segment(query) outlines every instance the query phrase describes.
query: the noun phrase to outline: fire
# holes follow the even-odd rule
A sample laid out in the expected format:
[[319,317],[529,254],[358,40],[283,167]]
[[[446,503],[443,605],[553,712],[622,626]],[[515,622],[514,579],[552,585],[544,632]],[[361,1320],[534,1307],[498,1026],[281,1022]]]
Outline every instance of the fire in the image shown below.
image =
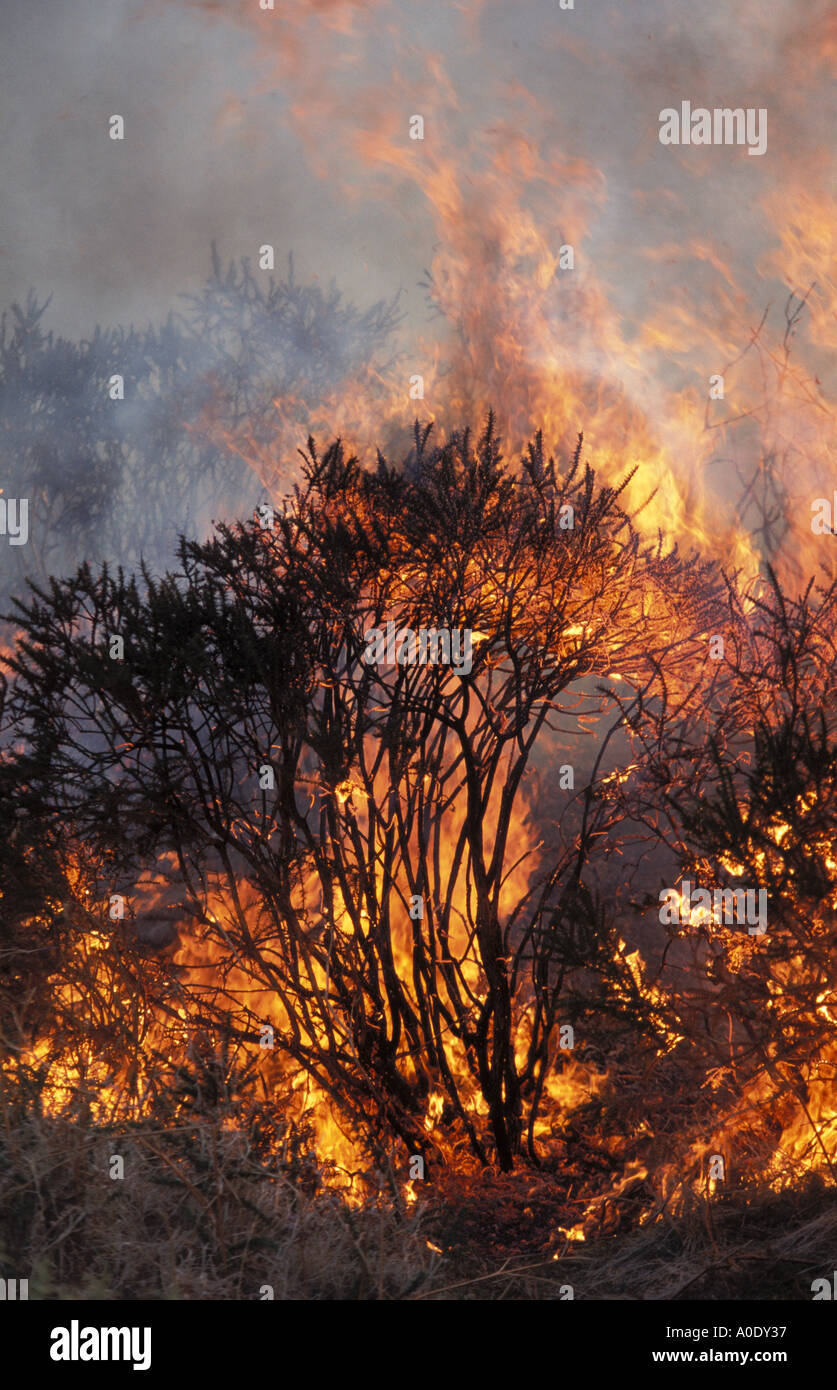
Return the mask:
[[[753,196],[774,231],[751,280],[740,276],[720,243],[698,233],[674,240],[668,230],[636,252],[649,284],[644,302],[626,306],[618,265],[596,254],[601,220],[611,212],[607,174],[588,157],[549,137],[549,121],[533,96],[518,94],[521,116],[414,149],[405,136],[402,105],[390,98],[413,55],[411,38],[394,27],[391,83],[355,92],[362,119],[348,123],[330,78],[339,46],[366,38],[388,6],[277,2],[281,24],[252,5],[235,10],[256,37],[258,54],[291,93],[290,113],[312,158],[348,199],[416,197],[431,228],[428,290],[446,328],[408,332],[389,371],[363,367],[331,385],[316,404],[277,395],[267,429],[247,419],[232,427],[219,399],[200,422],[204,432],[247,461],[278,509],[289,481],[288,460],[305,435],[344,437],[364,457],[376,440],[403,440],[415,419],[438,428],[496,410],[507,452],[517,457],[534,424],[568,457],[583,426],[585,460],[621,497],[644,539],[664,557],[688,549],[739,573],[747,612],[756,606],[765,552],[782,575],[835,573],[834,556],[810,530],[810,499],[833,483],[835,403],[824,366],[837,345],[837,286],[833,276],[837,200],[802,173],[792,190],[758,187]],[[191,1065],[213,1067],[229,1090],[225,1125],[237,1125],[236,1075],[252,1064],[261,1097],[297,1126],[309,1125],[332,1181],[352,1192],[370,1157],[323,1075],[300,1064],[302,1055],[339,1048],[362,1069],[351,1003],[335,984],[335,960],[348,980],[364,978],[377,905],[421,903],[429,915],[450,890],[451,931],[422,954],[406,910],[393,934],[392,973],[410,1014],[421,1015],[420,978],[443,1016],[433,1059],[422,1057],[403,1033],[393,1047],[392,1068],[415,1104],[414,1132],[445,1163],[463,1162],[464,1135],[489,1136],[489,1113],[467,1036],[480,1026],[486,964],[475,944],[471,883],[458,866],[465,813],[438,797],[434,881],[417,892],[408,872],[422,829],[400,825],[401,795],[415,773],[408,765],[392,787],[385,761],[366,781],[358,763],[376,756],[370,742],[330,779],[322,769],[307,778],[311,805],[335,826],[334,842],[355,838],[367,882],[363,894],[310,868],[288,906],[303,922],[296,988],[275,986],[270,922],[260,892],[247,878],[209,866],[187,902],[170,896],[173,857],[162,859],[135,884],[134,919],[166,923],[177,936],[164,986],[150,1003],[120,962],[119,935],[95,919],[82,867],[69,866],[69,904],[79,917],[70,959],[51,980],[59,1020],[84,1015],[94,1041],[62,1035],[36,1039],[8,1065],[41,1076],[45,1108],[58,1115],[83,1102],[100,1124],[152,1114],[155,1094]],[[779,1188],[794,1169],[833,1171],[837,1120],[837,1041],[819,1058],[803,1058],[795,1091],[769,1047],[742,1093],[729,1100],[716,1132],[683,1144],[677,1163],[648,1164],[626,1154],[636,1134],[615,1137],[613,1169],[576,1223],[557,1229],[570,1244],[591,1239],[627,1193],[641,1192],[642,1221],[689,1193],[717,1195],[720,1180],[707,1176],[707,1156],[732,1148],[762,1110],[782,1119],[766,1176]],[[673,1063],[688,1036],[675,983],[620,935],[613,955],[613,1008],[643,1004],[654,1065]],[[571,1116],[609,1098],[616,1073],[602,1061],[557,1053],[550,1061],[532,1145],[554,1159]],[[837,987],[826,966],[799,953],[776,962],[768,1010],[791,1034],[809,1021],[791,1000],[790,986],[810,985],[808,1014],[837,1025]],[[703,986],[716,987],[720,950],[729,975],[745,976],[765,944],[727,934],[718,908],[692,908],[678,895]],[[496,910],[504,930],[530,891],[541,857],[541,836],[525,791],[519,801]],[[462,559],[462,590],[490,610],[502,594],[496,552],[486,543]],[[456,85],[438,54],[423,54],[423,103],[456,130],[460,104]],[[661,651],[677,637],[679,612],[651,588],[626,600],[647,623],[649,651]],[[777,871],[793,837],[785,819],[767,820],[751,859],[761,879]],[[411,606],[424,576],[406,544],[388,591],[392,611]],[[603,640],[606,677],[628,701],[639,680],[624,652]],[[534,571],[521,577],[514,601],[533,623],[546,619],[549,602]],[[582,596],[561,637],[569,652],[586,653],[595,639]],[[514,1061],[521,1068],[533,1044],[533,1009],[515,994]],[[368,1032],[397,1036],[392,997],[381,988],[378,1011],[362,1020]],[[259,967],[231,958],[228,941],[241,928],[258,947]],[[607,791],[626,787],[641,765],[633,757],[598,781]],[[497,837],[502,805],[495,790],[482,811],[486,844]],[[834,840],[817,830],[810,851],[837,872]],[[194,1002],[215,1020],[219,1035],[207,1041],[192,1020]],[[385,834],[375,838],[367,805],[388,806]],[[313,149],[310,131],[330,121],[334,147]],[[748,871],[735,855],[722,851],[717,862],[735,879]],[[709,374],[723,378],[724,396],[706,399]],[[834,34],[828,32],[818,61],[834,63]],[[780,285],[786,314],[763,310]],[[294,1008],[306,990],[317,1004],[299,1019]],[[417,1203],[419,1186],[411,1179],[400,1188],[407,1203]],[[797,809],[814,810],[816,793],[803,793]],[[820,905],[823,919],[837,912],[836,895]],[[200,0],[206,15],[225,15],[224,6]],[[405,382],[419,376],[422,394],[411,396]],[[747,510],[762,507],[764,534]],[[721,1065],[704,1088],[722,1087]],[[370,1108],[385,1107],[370,1085]],[[731,1062],[723,1084],[738,1085]],[[359,60],[350,48],[342,73]]]
[[[548,438],[568,444],[583,425],[590,463],[614,483],[636,464],[642,466],[625,494],[646,536],[696,546],[753,579],[760,556],[744,526],[720,524],[720,508],[734,502],[722,473],[736,470],[744,453],[769,470],[777,458],[792,458],[783,510],[793,538],[786,559],[831,563],[808,530],[810,499],[834,452],[834,412],[821,366],[823,350],[834,348],[833,203],[808,164],[799,171],[779,148],[785,179],[781,194],[759,183],[760,211],[774,235],[759,264],[761,298],[741,284],[726,247],[695,231],[675,241],[665,232],[636,248],[637,276],[647,275],[647,299],[626,311],[620,291],[625,269],[609,262],[596,236],[610,199],[607,173],[550,130],[550,114],[531,94],[512,89],[495,94],[505,117],[451,139],[462,127],[461,95],[441,55],[422,48],[391,5],[302,7],[280,1],[271,15],[250,6],[232,16],[252,33],[254,57],[291,96],[288,113],[314,166],[352,201],[398,199],[402,190],[415,193],[431,223],[430,293],[449,331],[406,341],[404,361],[423,378],[423,396],[405,400],[403,368],[391,379],[341,381],[313,416],[291,400],[277,401],[276,438],[267,446],[245,434],[227,441],[250,461],[267,485],[276,480],[277,461],[306,429],[336,431],[361,448],[418,417],[422,422],[475,418],[494,405],[511,450],[518,449],[537,420]],[[449,136],[412,143],[392,91],[404,85],[405,70],[422,72],[420,105]],[[388,14],[393,63],[389,83],[363,75],[383,11]],[[805,336],[795,309],[786,325],[757,323],[779,283],[795,291],[804,307]],[[354,118],[346,118],[346,88],[331,92],[330,72],[355,73]],[[714,370],[726,379],[725,398],[713,403],[697,386]],[[201,0],[202,12],[227,17],[221,6]],[[462,42],[478,43],[475,19]],[[676,202],[664,185],[656,193]]]

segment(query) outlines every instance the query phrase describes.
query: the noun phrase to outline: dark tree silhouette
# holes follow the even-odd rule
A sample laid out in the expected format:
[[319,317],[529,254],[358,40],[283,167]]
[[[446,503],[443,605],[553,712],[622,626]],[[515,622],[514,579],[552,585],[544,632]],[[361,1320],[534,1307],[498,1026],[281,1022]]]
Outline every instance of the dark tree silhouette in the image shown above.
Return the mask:
[[[38,589],[16,618],[21,631],[6,729],[22,741],[12,776],[47,825],[62,828],[96,868],[85,884],[100,933],[114,938],[104,907],[113,893],[134,899],[142,876],[165,866],[177,911],[214,962],[211,973],[188,988],[189,1022],[251,1056],[266,1021],[275,1029],[278,1053],[311,1076],[351,1126],[373,1139],[396,1135],[414,1152],[466,1143],[477,1157],[510,1167],[524,1146],[536,1157],[535,1127],[548,1079],[562,1065],[555,1037],[572,973],[611,970],[615,941],[595,884],[596,854],[615,823],[599,758],[590,785],[559,793],[560,814],[540,845],[527,799],[539,783],[557,796],[547,759],[588,731],[624,727],[637,700],[621,693],[624,675],[645,700],[693,682],[720,593],[709,567],[641,543],[615,489],[600,486],[577,454],[563,476],[535,439],[517,475],[505,468],[491,422],[476,442],[467,431],[438,448],[417,425],[414,451],[402,467],[366,472],[335,443],[322,457],[310,441],[302,483],[277,511],[273,525],[222,526],[208,543],[182,543],[179,570],[160,580],[82,568],[74,578]],[[368,632],[387,626],[472,632],[472,665],[455,667],[444,660],[369,660]],[[138,992],[183,1029],[171,1000],[179,977],[137,956]]]
[[[744,597],[730,584],[724,657],[702,699],[679,705],[668,699],[647,704],[643,697],[631,713],[637,771],[619,790],[625,813],[644,825],[652,852],[669,851],[673,886],[681,877],[697,887],[766,893],[766,922],[763,934],[713,909],[668,929],[675,951],[665,953],[657,979],[666,996],[670,1028],[684,1037],[710,1086],[717,1117],[704,1124],[703,1138],[716,1127],[727,1153],[734,1149],[740,1167],[750,1163],[763,1182],[765,1149],[774,1149],[772,1177],[798,1173],[800,1165],[833,1168],[835,1056],[832,1042],[837,1003],[834,962],[837,897],[837,714],[833,695],[837,673],[837,583],[818,589],[812,580],[796,598],[783,591],[771,570],[760,591]],[[775,1147],[784,1130],[785,1152]]]

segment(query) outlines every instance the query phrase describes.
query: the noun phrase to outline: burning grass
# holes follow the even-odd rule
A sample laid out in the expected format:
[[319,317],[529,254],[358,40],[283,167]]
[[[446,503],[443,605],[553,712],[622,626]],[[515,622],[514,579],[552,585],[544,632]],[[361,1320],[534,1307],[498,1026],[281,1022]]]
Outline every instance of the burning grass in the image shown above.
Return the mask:
[[[525,1169],[512,1174],[450,1175],[428,1187],[419,1205],[404,1204],[397,1173],[378,1173],[375,1194],[350,1205],[304,1146],[282,1158],[259,1158],[241,1129],[226,1129],[209,1119],[165,1129],[146,1121],[121,1132],[93,1125],[83,1117],[47,1117],[31,1106],[24,1111],[5,1108],[0,1140],[0,1253],[4,1268],[30,1269],[30,1297],[55,1300],[264,1299],[328,1300],[661,1299],[809,1299],[813,1280],[830,1274],[837,1231],[837,1194],[814,1175],[781,1194],[766,1194],[760,1187],[730,1193],[719,1200],[695,1199],[688,1210],[639,1225],[644,1203],[634,1189],[610,1200],[619,1213],[618,1230],[580,1242],[567,1238],[568,1229],[585,1204],[561,1172]],[[111,1162],[117,1153],[125,1160],[125,1181],[111,1180]]]

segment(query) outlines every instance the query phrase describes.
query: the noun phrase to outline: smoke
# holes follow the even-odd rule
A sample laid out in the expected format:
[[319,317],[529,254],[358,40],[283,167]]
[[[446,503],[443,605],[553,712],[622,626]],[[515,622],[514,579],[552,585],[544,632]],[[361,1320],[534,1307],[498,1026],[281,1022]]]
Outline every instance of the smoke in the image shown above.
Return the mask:
[[[235,261],[271,244],[279,267],[293,249],[300,278],[327,285],[333,277],[350,299],[365,306],[401,291],[406,371],[439,383],[427,411],[457,413],[518,392],[514,444],[542,421],[530,378],[584,373],[588,384],[554,427],[562,442],[590,422],[581,409],[620,397],[651,427],[625,433],[628,464],[660,447],[685,479],[712,483],[736,450],[696,436],[709,376],[735,362],[768,305],[769,351],[781,342],[785,296],[817,282],[796,340],[808,378],[824,380],[834,341],[831,273],[835,26],[835,5],[815,0],[801,25],[795,0],[764,7],[755,0],[644,0],[631,6],[481,3],[418,8],[404,0],[277,0],[272,12],[249,0],[81,0],[70,8],[41,0],[8,0],[3,8],[0,80],[4,173],[0,220],[0,305],[23,300],[30,286],[51,300],[45,327],[78,343],[102,325],[159,324],[204,282],[209,242]],[[761,160],[734,148],[665,148],[658,140],[659,111],[682,101],[767,109],[769,150]],[[730,419],[761,410],[760,358],[733,369]],[[572,283],[540,284],[545,268],[566,241],[576,248]],[[786,402],[770,420],[779,452],[807,426]],[[135,392],[122,417],[136,439],[144,437],[147,411]],[[430,321],[422,277],[427,268],[445,317]],[[797,478],[822,470],[829,440],[820,430],[818,448]],[[125,141],[109,140],[108,121],[117,112],[125,119]],[[185,509],[205,523],[216,493]],[[415,113],[424,120],[424,141],[410,141],[407,126]],[[756,459],[761,443],[747,440],[748,457]],[[527,341],[510,343],[509,325]]]
[[[0,431],[3,443],[2,527],[0,531],[0,591],[5,599],[21,592],[27,577],[42,582],[85,561],[160,570],[171,564],[181,535],[200,538],[214,521],[248,516],[263,497],[288,488],[294,475],[295,452],[275,448],[283,426],[280,410],[293,400],[301,420],[328,391],[355,377],[360,367],[386,369],[385,354],[398,316],[396,303],[374,305],[361,312],[332,290],[299,283],[291,261],[283,278],[263,279],[246,264],[225,266],[213,247],[210,272],[200,293],[184,299],[181,314],[141,330],[98,327],[88,340],[72,341],[45,329],[49,306],[32,295],[4,316],[0,330]],[[262,474],[256,466],[262,441],[270,467]],[[26,537],[22,539],[17,517],[26,512]]]
[[[0,117],[3,127],[3,197],[0,212],[0,305],[24,298],[30,286],[53,296],[49,326],[73,338],[91,333],[95,324],[144,324],[164,318],[183,292],[197,290],[205,275],[209,243],[215,240],[226,258],[256,257],[260,244],[274,243],[278,265],[294,250],[302,278],[337,279],[348,295],[366,303],[391,296],[405,280],[418,278],[407,257],[387,255],[386,234],[376,235],[369,219],[329,198],[302,156],[287,116],[288,92],[255,90],[252,44],[246,33],[186,4],[146,5],[140,0],[80,0],[76,6],[54,6],[47,0],[7,0],[0,19]],[[125,140],[110,141],[107,121],[116,112],[125,118]]]
[[[83,0],[69,8],[40,0],[5,0],[0,51],[0,115],[4,130],[2,211],[0,225],[0,304],[22,297],[31,285],[54,294],[52,322],[58,332],[89,332],[95,322],[126,323],[164,316],[179,292],[200,282],[210,239],[235,259],[272,240],[281,253],[295,249],[303,275],[335,276],[348,295],[365,302],[406,287],[418,317],[423,306],[415,285],[432,254],[434,231],[420,172],[396,208],[392,186],[376,188],[374,160],[365,167],[351,150],[388,115],[402,134],[413,111],[425,113],[428,146],[461,144],[493,126],[511,125],[539,144],[585,160],[604,172],[609,200],[588,251],[598,261],[623,257],[621,288],[630,309],[645,279],[627,271],[635,255],[660,242],[660,224],[688,222],[688,242],[711,232],[745,274],[772,235],[758,206],[765,185],[829,149],[833,117],[834,5],[821,2],[806,10],[804,27],[793,0],[770,5],[646,0],[627,9],[583,4],[568,12],[545,0],[524,7],[493,4],[416,9],[406,3],[308,5],[280,0],[274,13],[260,11],[254,0],[209,3]],[[691,150],[689,161],[673,159],[656,144],[657,112],[682,98],[706,105],[768,105],[770,124],[770,167]],[[116,111],[127,120],[124,143],[107,140],[107,120]],[[695,172],[710,169],[712,196],[698,198]],[[826,183],[830,158],[821,161],[820,178]]]

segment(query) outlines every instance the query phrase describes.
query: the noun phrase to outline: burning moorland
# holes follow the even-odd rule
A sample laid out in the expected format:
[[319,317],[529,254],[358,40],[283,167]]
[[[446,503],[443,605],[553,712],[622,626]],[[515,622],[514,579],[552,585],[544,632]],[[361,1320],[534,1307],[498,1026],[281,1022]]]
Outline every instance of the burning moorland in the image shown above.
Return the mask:
[[[306,112],[342,121],[339,138],[306,155],[346,198],[420,190],[435,234],[422,292],[435,317],[419,332],[397,295],[363,309],[289,271],[274,277],[271,245],[226,267],[214,246],[209,279],[160,327],[100,330],[78,343],[45,331],[46,306],[33,295],[4,318],[0,343],[4,518],[0,770],[0,1257],[45,1296],[295,1298],[804,1298],[833,1265],[837,1024],[837,592],[828,464],[833,454],[833,198],[789,158],[771,116],[770,153],[796,194],[790,214],[766,158],[743,161],[769,228],[756,289],[708,237],[644,242],[637,256],[654,271],[645,302],[628,307],[587,248],[609,200],[606,173],[564,140],[550,146],[534,94],[513,90],[507,115],[462,140],[435,140],[337,55],[369,35],[379,5],[289,6],[237,15],[260,58],[292,91],[289,121],[310,146]],[[439,57],[426,51],[413,109],[460,122],[460,95]],[[394,84],[412,50],[397,25],[390,32]],[[833,27],[816,37],[818,64],[833,63]],[[227,23],[203,0],[201,23]],[[746,153],[697,149],[698,161]],[[667,267],[690,270],[675,291]]]

